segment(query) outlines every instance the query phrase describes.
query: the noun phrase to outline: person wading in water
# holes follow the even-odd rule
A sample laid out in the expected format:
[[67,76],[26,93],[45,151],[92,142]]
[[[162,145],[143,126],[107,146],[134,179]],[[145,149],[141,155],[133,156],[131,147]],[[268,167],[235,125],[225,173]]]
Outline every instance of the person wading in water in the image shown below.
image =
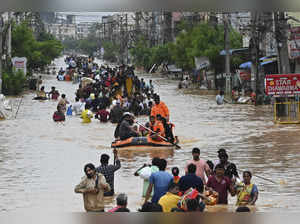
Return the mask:
[[207,183],[207,188],[212,194],[212,191],[216,191],[218,194],[218,204],[228,204],[228,192],[230,192],[232,196],[234,196],[236,192],[230,179],[226,176],[224,176],[225,171],[224,167],[220,164],[218,164],[215,168],[215,175],[209,177]]
[[110,187],[108,183],[106,182],[105,178],[101,173],[97,173],[96,170],[95,166],[93,164],[89,163],[84,166],[84,171],[86,175],[87,176],[84,176],[79,184],[74,188],[75,193],[82,193],[83,195],[84,203],[84,207],[87,212],[104,212],[104,201],[103,197],[104,195],[104,191],[109,191]]
[[114,155],[114,159],[115,163],[114,165],[109,165],[109,159],[110,157],[106,154],[102,154],[100,160],[101,165],[96,169],[97,171],[97,172],[101,173],[105,176],[106,180],[109,184],[111,189],[109,192],[105,192],[104,195],[105,196],[113,196],[114,194],[114,173],[121,168],[121,163],[118,157],[118,152],[115,148],[113,151]]
[[193,160],[188,161],[186,166],[185,169],[186,174],[188,174],[188,165],[192,163],[192,164],[196,165],[197,169],[196,170],[196,175],[201,178],[204,185],[206,184],[205,173],[208,178],[211,174],[211,171],[208,165],[205,160],[200,158],[200,149],[198,148],[193,148],[192,152]]
[[228,157],[229,157],[225,149],[222,148],[218,150],[218,154],[219,160],[217,161],[215,161],[215,166],[219,164],[220,164],[224,167],[225,171],[225,176],[229,177],[234,184],[235,182],[237,177],[239,180],[239,175],[237,171],[237,168],[235,164],[228,161]]
[[237,206],[243,206],[250,205],[254,205],[258,198],[258,189],[256,185],[251,183],[251,181],[252,175],[250,171],[244,171],[243,174],[243,182],[241,183],[236,186],[237,190]]

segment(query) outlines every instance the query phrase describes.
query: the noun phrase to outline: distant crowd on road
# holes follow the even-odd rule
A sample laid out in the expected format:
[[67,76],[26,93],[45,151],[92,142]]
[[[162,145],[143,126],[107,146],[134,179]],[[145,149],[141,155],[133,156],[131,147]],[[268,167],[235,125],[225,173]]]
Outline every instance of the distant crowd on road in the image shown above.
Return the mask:
[[[79,77],[79,87],[76,91],[75,96],[75,102],[68,106],[71,103],[66,99],[66,95],[62,94],[57,106],[57,111],[54,112],[53,117],[54,121],[65,121],[65,114],[68,116],[77,115],[81,117],[83,123],[90,123],[94,117],[104,123],[109,121],[118,124],[115,133],[115,138],[123,140],[131,137],[144,136],[150,135],[152,139],[160,141],[160,136],[167,139],[172,142],[175,142],[174,129],[174,125],[169,122],[170,117],[168,107],[160,100],[160,96],[154,92],[154,86],[151,79],[147,83],[143,78],[139,78],[135,75],[134,66],[122,65],[112,68],[106,65],[98,66],[91,57],[85,60],[81,57],[69,57],[65,60],[68,66],[69,73],[75,70],[72,77]],[[143,126],[136,127],[131,120],[134,116],[140,116],[145,115],[149,117],[149,121]],[[62,68],[57,75],[66,75]],[[52,87],[52,100],[56,87]],[[83,73],[79,76],[75,73],[78,71]]]

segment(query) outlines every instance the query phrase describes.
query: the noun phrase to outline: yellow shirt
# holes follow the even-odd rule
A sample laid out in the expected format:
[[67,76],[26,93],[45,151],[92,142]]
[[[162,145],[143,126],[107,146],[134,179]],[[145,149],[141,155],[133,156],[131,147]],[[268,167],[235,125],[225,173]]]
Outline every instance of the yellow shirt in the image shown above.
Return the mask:
[[91,121],[92,116],[93,116],[91,111],[87,109],[88,110],[85,110],[82,112],[81,117],[83,120],[82,122],[85,123],[90,123]]
[[181,198],[181,197],[172,193],[168,192],[163,196],[161,197],[158,203],[159,204],[162,206],[163,210],[163,212],[171,212],[172,207],[173,208],[176,208],[178,203]]

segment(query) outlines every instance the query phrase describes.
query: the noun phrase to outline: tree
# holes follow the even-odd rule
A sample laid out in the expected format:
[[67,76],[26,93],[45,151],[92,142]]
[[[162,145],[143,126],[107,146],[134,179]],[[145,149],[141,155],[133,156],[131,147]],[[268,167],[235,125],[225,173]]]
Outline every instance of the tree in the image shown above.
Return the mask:
[[190,70],[194,68],[194,58],[191,53],[193,47],[192,42],[192,37],[189,32],[183,31],[177,36],[175,43],[169,43],[169,48],[172,56],[171,57],[177,67],[181,68],[184,70]]
[[30,75],[33,70],[39,68],[43,68],[49,64],[50,64],[52,60],[58,57],[63,49],[62,43],[49,35],[43,34],[39,37],[41,41],[37,41],[34,36],[33,32],[26,23],[21,23],[23,24],[13,26],[12,37],[12,57],[26,57],[28,62],[28,68]]
[[151,49],[151,56],[150,60],[151,64],[155,64],[159,65],[163,63],[167,63],[171,61],[171,53],[168,44],[163,44],[165,45],[159,45],[152,48]]
[[69,38],[67,38],[62,41],[62,43],[64,47],[65,50],[78,50],[79,42],[79,41],[71,37]]
[[81,40],[79,40],[78,47],[82,52],[86,54],[91,55],[96,51],[99,45],[97,42],[96,38],[95,37],[90,35],[86,38]]
[[133,62],[138,66],[142,66],[146,70],[150,69],[150,68],[152,65],[151,61],[152,53],[151,48],[148,48],[146,42],[146,40],[142,37],[141,37],[134,47],[130,49],[130,54],[131,54],[133,58]]
[[23,88],[25,84],[26,79],[24,74],[23,71],[19,70],[20,71],[7,71],[3,73],[3,81],[2,85],[3,93],[7,95],[17,95],[22,92]]
[[103,59],[111,62],[117,62],[117,57],[120,51],[120,45],[114,44],[113,42],[107,41],[102,44],[102,45],[104,49],[104,52]]
[[[195,67],[194,62],[194,57],[200,57],[204,56],[208,57],[210,61],[212,66],[215,70],[219,72],[223,70],[224,64],[224,58],[220,55],[220,51],[224,48],[224,27],[221,25],[213,26],[207,23],[202,23],[193,27],[192,29],[184,28],[186,26],[183,22],[182,27],[183,31],[177,36],[175,43],[170,45],[170,49],[172,53],[172,58],[177,66],[185,70],[190,70]],[[240,48],[242,45],[242,38],[240,34],[233,30],[229,33],[230,39],[231,48]],[[231,63],[239,63],[239,57],[235,56]]]

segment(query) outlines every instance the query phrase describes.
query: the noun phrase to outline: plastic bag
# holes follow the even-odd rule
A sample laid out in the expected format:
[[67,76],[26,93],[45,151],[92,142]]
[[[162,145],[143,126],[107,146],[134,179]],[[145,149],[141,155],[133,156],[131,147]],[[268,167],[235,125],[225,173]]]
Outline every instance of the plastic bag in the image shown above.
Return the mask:
[[140,172],[140,177],[145,180],[149,180],[150,177],[152,173],[151,168],[152,167],[144,167]]
[[70,105],[67,110],[67,114],[66,112],[67,116],[72,116],[72,105]]

